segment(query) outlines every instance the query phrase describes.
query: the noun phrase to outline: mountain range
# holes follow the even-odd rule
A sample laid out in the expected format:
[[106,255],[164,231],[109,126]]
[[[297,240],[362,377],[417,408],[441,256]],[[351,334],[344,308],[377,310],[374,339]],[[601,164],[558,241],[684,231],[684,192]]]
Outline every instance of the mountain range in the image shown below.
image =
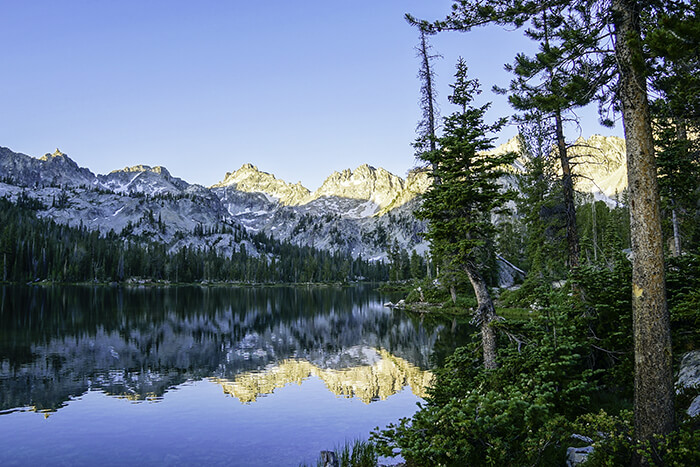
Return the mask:
[[[13,200],[28,196],[39,201],[44,206],[37,214],[71,226],[82,226],[105,233],[112,230],[125,236],[143,237],[167,243],[172,252],[184,247],[213,248],[224,255],[244,248],[253,255],[259,254],[250,236],[262,233],[280,240],[370,259],[383,259],[394,242],[401,248],[424,255],[429,245],[419,236],[426,226],[412,215],[419,202],[419,197],[430,185],[429,174],[420,170],[411,171],[405,179],[383,169],[364,164],[353,170],[347,169],[333,173],[313,192],[300,184],[290,184],[246,162],[237,170],[225,174],[222,181],[210,187],[193,184],[172,175],[165,167],[138,165],[96,175],[86,168],[80,167],[61,150],[36,158],[0,146],[0,195]],[[619,138],[594,135],[587,140],[579,139],[573,149],[579,157],[578,173],[583,174],[576,188],[607,200],[626,187],[626,171],[624,141]],[[512,140],[493,151],[517,149],[517,140]],[[523,166],[516,162],[514,169],[519,170]]]

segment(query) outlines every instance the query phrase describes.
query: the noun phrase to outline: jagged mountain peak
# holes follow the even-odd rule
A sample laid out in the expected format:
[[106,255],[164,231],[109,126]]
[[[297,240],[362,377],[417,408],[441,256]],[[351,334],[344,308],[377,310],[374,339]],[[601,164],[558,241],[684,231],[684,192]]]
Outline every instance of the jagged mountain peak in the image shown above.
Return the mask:
[[349,196],[347,197],[362,199],[369,199],[368,193],[378,188],[403,188],[404,180],[382,168],[377,169],[367,164],[362,164],[354,170],[349,169],[345,169],[340,172],[333,172],[322,184],[315,194],[330,193],[337,196],[341,196],[337,191],[339,190],[355,196]]
[[147,165],[137,165],[115,170],[106,175],[98,175],[98,183],[104,188],[119,193],[142,193],[151,195],[167,193],[177,194],[187,189],[190,185],[186,182],[176,177],[173,177],[165,167],[159,166],[152,167]]
[[233,185],[252,178],[268,181],[277,180],[274,175],[266,172],[260,171],[257,166],[250,163],[245,163],[237,170],[233,172],[226,172],[224,179],[211,187],[221,187]]
[[59,150],[61,149],[56,148],[56,150],[52,153],[47,153],[38,160],[47,161],[48,161],[54,158],[60,157],[69,159],[67,155],[64,153]]
[[63,164],[67,163],[73,166],[78,167],[77,163],[76,163],[66,154],[62,152],[58,148],[52,153],[47,153],[43,156],[37,159],[40,161],[50,163],[48,164],[55,163]]
[[239,170],[249,170],[257,172],[259,172],[259,171],[258,167],[251,163],[244,163]]
[[167,178],[172,177],[170,173],[166,168],[162,166],[157,166],[153,167],[146,165],[141,164],[129,167],[125,167],[122,169],[116,169],[109,173],[127,173],[146,172],[150,172],[162,175]]
[[257,166],[249,163],[241,165],[241,168],[234,172],[227,172],[224,180],[212,186],[213,189],[230,187],[240,191],[251,193],[262,193],[277,200],[284,205],[297,205],[303,203],[310,196],[310,191],[299,182],[295,184],[291,184],[277,178],[272,174],[259,170]]
[[377,169],[367,164],[363,164],[354,170],[346,169],[340,172],[335,172],[326,179],[318,190],[311,195],[311,199],[330,198],[340,198],[364,201],[368,204],[354,214],[364,216],[368,214],[375,214],[393,203],[405,189],[405,183],[403,179],[381,168]]
[[329,176],[327,180],[332,178],[359,179],[380,176],[392,175],[391,173],[382,168],[377,168],[365,163],[353,170],[349,168],[344,169],[339,172],[335,171]]
[[94,174],[87,169],[83,168],[58,149],[53,154],[47,153],[42,158],[37,158],[20,153],[16,153],[7,148],[0,148],[0,175],[11,179],[16,183],[24,186],[45,185],[59,185],[72,186],[89,185],[93,183],[95,178]]

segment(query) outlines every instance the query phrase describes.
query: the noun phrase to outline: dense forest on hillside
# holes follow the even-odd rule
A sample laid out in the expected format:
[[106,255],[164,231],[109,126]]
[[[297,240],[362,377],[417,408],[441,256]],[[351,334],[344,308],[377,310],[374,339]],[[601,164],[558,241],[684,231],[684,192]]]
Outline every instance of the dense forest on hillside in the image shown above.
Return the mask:
[[[263,234],[252,235],[249,239],[263,254],[256,256],[247,253],[244,246],[227,258],[211,249],[205,251],[186,247],[172,253],[168,251],[168,246],[144,238],[134,239],[112,232],[104,235],[84,227],[70,227],[37,217],[37,209],[43,208],[27,194],[15,203],[0,198],[0,250],[3,282],[36,282],[44,280],[54,282],[123,282],[129,280],[167,281],[172,283],[213,282],[267,283],[292,282],[346,282],[356,280],[381,281],[388,279],[388,266],[380,262],[370,262],[340,254],[333,254],[309,247],[301,247],[277,241]],[[205,232],[194,232],[201,235]]]

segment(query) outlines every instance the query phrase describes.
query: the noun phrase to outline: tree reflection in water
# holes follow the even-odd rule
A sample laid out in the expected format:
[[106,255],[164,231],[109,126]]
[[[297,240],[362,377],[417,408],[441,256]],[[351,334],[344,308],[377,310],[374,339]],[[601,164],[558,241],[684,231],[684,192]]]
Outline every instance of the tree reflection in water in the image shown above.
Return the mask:
[[461,327],[436,321],[422,323],[414,316],[381,307],[383,298],[368,285],[342,288],[316,287],[217,288],[197,287],[140,288],[3,286],[0,304],[0,410],[6,412],[26,408],[39,411],[53,411],[89,390],[100,390],[107,394],[137,400],[159,400],[168,390],[188,380],[208,378],[221,384],[225,392],[247,403],[290,382],[298,382],[313,375],[323,380],[327,388],[335,394],[359,398],[365,402],[383,399],[409,385],[417,396],[422,396],[431,376],[429,370],[437,348],[443,354],[465,340]]

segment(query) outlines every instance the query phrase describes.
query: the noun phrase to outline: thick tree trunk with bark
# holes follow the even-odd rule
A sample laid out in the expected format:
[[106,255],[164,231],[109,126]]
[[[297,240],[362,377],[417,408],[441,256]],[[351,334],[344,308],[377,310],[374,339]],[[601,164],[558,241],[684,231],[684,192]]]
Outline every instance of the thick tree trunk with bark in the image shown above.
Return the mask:
[[654,442],[653,435],[670,433],[674,426],[674,416],[670,324],[665,295],[663,248],[654,146],[643,67],[639,22],[639,2],[628,0],[612,0],[612,8],[615,15],[616,55],[620,69],[619,88],[626,141],[630,198],[631,236],[633,257],[632,296],[635,358],[635,386],[634,405],[636,437],[640,440]]
[[488,290],[486,283],[475,264],[470,260],[468,260],[465,268],[469,279],[473,287],[477,300],[476,320],[480,326],[482,340],[484,368],[489,369],[495,369],[497,366],[496,351],[496,332],[489,324],[496,319],[496,314],[492,299]]

